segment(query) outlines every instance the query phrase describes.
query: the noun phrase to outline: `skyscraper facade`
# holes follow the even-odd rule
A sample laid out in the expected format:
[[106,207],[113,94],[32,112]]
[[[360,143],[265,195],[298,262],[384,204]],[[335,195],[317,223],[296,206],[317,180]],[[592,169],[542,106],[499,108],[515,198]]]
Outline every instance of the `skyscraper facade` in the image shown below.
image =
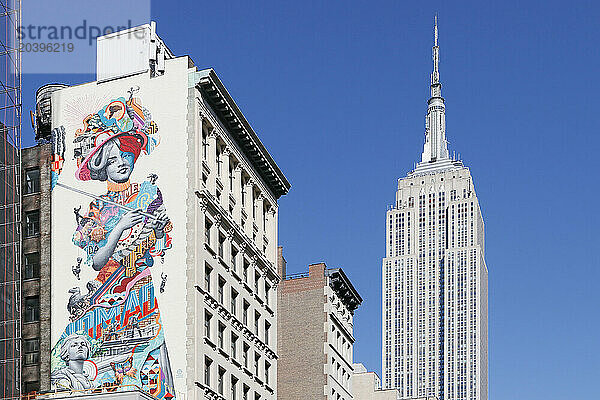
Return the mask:
[[470,172],[461,161],[450,155],[446,138],[445,107],[439,76],[439,53],[437,24],[436,20],[433,51],[433,67],[425,126],[425,141],[421,160],[407,176],[398,180],[395,204],[386,213],[386,254],[383,260],[382,372],[384,388],[398,388],[403,397],[436,396],[440,399],[486,400],[488,391],[487,376],[488,365],[487,354],[487,270],[484,251],[484,223]]

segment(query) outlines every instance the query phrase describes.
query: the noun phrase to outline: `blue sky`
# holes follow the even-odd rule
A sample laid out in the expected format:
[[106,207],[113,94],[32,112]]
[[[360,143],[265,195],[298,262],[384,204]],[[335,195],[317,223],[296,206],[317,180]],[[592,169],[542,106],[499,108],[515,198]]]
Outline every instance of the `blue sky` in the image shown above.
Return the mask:
[[[384,254],[385,210],[393,201],[397,178],[404,176],[421,157],[431,57],[433,15],[438,12],[441,54],[440,71],[447,112],[447,135],[452,147],[471,169],[486,224],[486,256],[489,273],[489,365],[490,399],[561,399],[593,396],[600,370],[598,292],[599,271],[597,198],[599,194],[596,162],[600,148],[597,122],[600,60],[598,48],[600,6],[594,2],[556,2],[552,1],[452,2],[349,1],[343,2],[186,2],[153,2],[151,11],[160,35],[177,55],[189,54],[200,68],[213,66],[293,186],[289,194],[280,200],[280,237],[290,272],[305,271],[309,263],[325,261],[329,267],[343,267],[364,299],[355,319],[355,360],[380,373],[381,313],[380,296],[381,259]],[[93,79],[88,75],[24,75],[24,112],[33,108],[35,88],[48,81],[76,83]],[[33,143],[27,127],[25,143]]]

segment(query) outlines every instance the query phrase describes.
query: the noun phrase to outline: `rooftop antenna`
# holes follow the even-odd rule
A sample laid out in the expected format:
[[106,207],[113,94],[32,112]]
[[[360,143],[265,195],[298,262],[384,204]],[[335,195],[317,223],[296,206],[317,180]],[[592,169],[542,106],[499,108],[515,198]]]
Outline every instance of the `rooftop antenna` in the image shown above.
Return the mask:
[[437,18],[437,14],[436,12],[434,19],[434,46],[438,46],[438,33]]

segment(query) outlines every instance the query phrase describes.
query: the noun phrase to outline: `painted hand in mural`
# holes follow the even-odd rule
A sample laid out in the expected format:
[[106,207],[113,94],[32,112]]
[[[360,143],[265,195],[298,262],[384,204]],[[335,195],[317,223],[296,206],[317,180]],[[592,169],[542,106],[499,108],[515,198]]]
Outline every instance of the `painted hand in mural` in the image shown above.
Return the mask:
[[128,212],[122,217],[114,229],[118,231],[122,234],[126,229],[131,228],[144,220],[144,216],[140,213],[142,212],[139,208]]
[[100,247],[93,257],[93,268],[98,271],[106,264],[114,252],[118,242],[124,231],[131,228],[144,220],[144,216],[141,214],[141,210],[138,209],[127,212],[119,221],[115,227],[110,233],[107,238],[105,246]]
[[157,212],[156,219],[148,221],[154,230],[156,238],[160,239],[164,236],[164,232],[165,228],[169,221],[166,211],[162,210],[164,211]]

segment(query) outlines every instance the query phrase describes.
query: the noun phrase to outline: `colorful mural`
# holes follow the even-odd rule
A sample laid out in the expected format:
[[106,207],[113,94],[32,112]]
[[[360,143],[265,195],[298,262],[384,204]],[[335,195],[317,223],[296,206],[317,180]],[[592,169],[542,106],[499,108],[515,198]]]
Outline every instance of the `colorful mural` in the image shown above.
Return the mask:
[[[150,268],[164,262],[164,254],[172,247],[170,233],[173,227],[167,213],[162,194],[157,184],[158,174],[152,173],[139,183],[131,180],[137,158],[150,156],[160,143],[157,124],[153,120],[149,110],[143,107],[132,89],[127,99],[123,97],[116,98],[83,120],[83,127],[74,131],[73,158],[77,164],[75,179],[80,182],[76,188],[60,182],[60,175],[67,160],[68,149],[65,130],[62,126],[53,131],[54,154],[51,161],[53,190],[69,190],[75,198],[91,198],[86,212],[82,204],[73,209],[75,229],[72,239],[73,245],[78,247],[80,256],[70,269],[78,281],[86,269],[94,271],[95,278],[87,282],[84,290],[78,286],[70,289],[66,306],[69,322],[52,350],[52,386],[57,389],[93,391],[138,387],[161,399],[174,399],[174,385],[161,316]],[[88,181],[106,181],[106,193],[92,193],[85,189]],[[161,272],[160,292],[164,292],[167,273]]]

